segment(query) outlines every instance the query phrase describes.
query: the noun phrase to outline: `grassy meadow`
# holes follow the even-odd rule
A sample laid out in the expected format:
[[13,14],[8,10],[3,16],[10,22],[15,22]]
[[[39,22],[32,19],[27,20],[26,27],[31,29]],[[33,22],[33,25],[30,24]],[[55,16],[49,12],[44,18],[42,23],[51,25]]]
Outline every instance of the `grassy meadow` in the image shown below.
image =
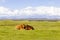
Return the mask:
[[[60,21],[53,22],[51,21],[30,21],[26,20],[20,21],[6,20],[0,20],[0,40],[60,40]],[[17,30],[16,31],[15,26],[19,24],[24,24],[22,23],[27,24],[28,24],[34,27],[35,30]]]

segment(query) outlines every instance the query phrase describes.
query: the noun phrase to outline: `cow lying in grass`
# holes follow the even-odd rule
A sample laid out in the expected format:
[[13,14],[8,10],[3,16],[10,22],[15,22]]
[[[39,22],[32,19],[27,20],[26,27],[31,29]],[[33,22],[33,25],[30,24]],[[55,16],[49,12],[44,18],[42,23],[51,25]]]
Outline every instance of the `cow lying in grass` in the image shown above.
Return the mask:
[[33,27],[29,25],[25,25],[24,29],[27,30],[34,30],[34,28]]
[[29,25],[21,24],[22,25],[18,25],[17,24],[16,29],[21,30],[23,29],[28,30],[34,30],[34,28],[33,27]]
[[23,27],[26,25],[22,24],[19,24],[21,25],[17,25],[16,28],[17,30],[21,30],[25,28]]

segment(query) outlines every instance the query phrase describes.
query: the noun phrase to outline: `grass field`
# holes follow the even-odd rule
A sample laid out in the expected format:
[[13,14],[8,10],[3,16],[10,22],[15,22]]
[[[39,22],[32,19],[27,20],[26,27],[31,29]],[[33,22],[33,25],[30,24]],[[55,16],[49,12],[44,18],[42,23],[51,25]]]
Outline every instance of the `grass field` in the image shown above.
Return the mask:
[[[46,21],[26,21],[28,20],[23,21],[19,21],[7,20],[3,20],[1,21],[0,22],[0,40],[60,40],[60,21],[55,22],[51,22],[50,20],[50,22]],[[22,23],[31,25],[32,26],[36,29],[34,30],[16,30],[15,27],[17,24],[22,24]]]

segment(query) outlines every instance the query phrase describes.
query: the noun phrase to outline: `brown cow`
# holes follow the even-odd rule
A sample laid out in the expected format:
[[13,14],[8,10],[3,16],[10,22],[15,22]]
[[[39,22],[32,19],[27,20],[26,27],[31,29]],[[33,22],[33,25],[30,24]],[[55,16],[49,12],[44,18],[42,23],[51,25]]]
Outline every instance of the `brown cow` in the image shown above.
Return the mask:
[[34,28],[33,27],[29,25],[25,25],[24,29],[27,30],[34,30]]
[[19,24],[21,25],[17,25],[16,28],[17,29],[19,30],[24,29],[25,24],[24,26],[24,24]]
[[34,30],[34,28],[32,26],[23,24],[19,24],[21,25],[17,25],[16,28],[16,29],[21,30],[23,29],[28,30]]

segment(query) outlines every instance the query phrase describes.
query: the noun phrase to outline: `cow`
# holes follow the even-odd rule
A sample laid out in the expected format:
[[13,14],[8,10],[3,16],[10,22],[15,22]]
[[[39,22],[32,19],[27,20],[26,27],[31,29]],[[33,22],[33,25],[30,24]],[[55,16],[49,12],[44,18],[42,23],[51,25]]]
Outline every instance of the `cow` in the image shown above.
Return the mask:
[[17,30],[23,30],[21,29],[28,30],[33,30],[35,29],[31,26],[27,24],[28,25],[22,24],[18,25],[16,27]]
[[25,24],[20,24],[16,26],[17,31],[18,30],[20,30],[24,29]]
[[29,25],[25,25],[24,29],[27,30],[34,30],[34,28],[33,27]]

